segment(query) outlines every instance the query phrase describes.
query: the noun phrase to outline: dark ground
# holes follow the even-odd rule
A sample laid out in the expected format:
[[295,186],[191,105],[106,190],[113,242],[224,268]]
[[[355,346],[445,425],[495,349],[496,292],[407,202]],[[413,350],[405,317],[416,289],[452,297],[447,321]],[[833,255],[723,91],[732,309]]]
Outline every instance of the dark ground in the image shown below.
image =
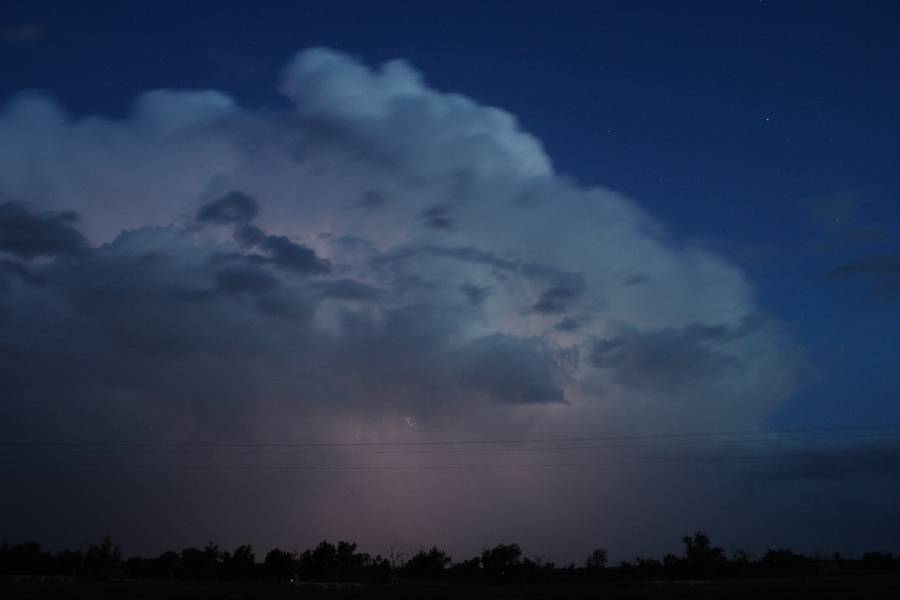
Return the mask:
[[474,599],[524,600],[535,599],[653,599],[812,598],[839,599],[900,598],[900,574],[859,573],[830,577],[737,580],[698,582],[653,582],[539,585],[492,585],[486,584],[401,582],[397,584],[330,585],[212,582],[146,581],[0,581],[0,597],[7,599],[88,599],[119,600],[167,598],[188,600],[201,599],[239,600],[324,599],[342,600],[419,599],[439,600]]

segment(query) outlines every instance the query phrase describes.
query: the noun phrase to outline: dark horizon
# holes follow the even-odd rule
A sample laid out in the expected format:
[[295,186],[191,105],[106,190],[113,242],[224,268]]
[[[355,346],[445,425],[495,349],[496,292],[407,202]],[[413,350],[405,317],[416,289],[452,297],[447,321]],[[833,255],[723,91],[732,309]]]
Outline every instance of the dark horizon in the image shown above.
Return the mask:
[[[643,474],[674,469],[710,470],[725,465],[780,478],[819,469],[826,475],[844,463],[852,465],[870,455],[879,444],[892,444],[897,435],[898,425],[882,425],[709,432],[672,432],[656,434],[595,436],[570,438],[480,439],[374,442],[297,441],[291,442],[55,442],[4,442],[8,457],[17,451],[31,454],[29,461],[6,463],[8,469],[30,468],[32,480],[37,473],[52,481],[57,474],[74,474],[92,481],[114,481],[129,475],[145,475],[152,484],[167,471],[181,476],[217,478],[227,476],[263,478],[271,483],[259,487],[267,493],[277,478],[313,476],[326,487],[329,478],[412,478],[422,475],[439,478],[460,474],[485,481],[503,473],[557,471],[587,475],[602,475],[605,471],[623,469]],[[792,544],[782,536],[757,537],[755,543],[746,544],[746,530],[738,527],[726,547],[760,557],[771,549],[789,548],[807,556],[831,556],[836,552],[848,558],[869,553],[889,554],[895,550],[889,545],[828,547],[827,530],[818,544]],[[678,535],[655,545],[642,546],[638,536],[627,539],[623,548],[610,547],[612,561],[625,561],[636,556],[672,554],[685,532],[695,529],[689,526]],[[423,547],[421,543],[384,543],[384,539],[399,539],[396,532],[388,532],[380,539],[366,539],[374,554],[386,555],[391,551],[408,555]],[[170,549],[163,539],[145,537],[125,554],[154,556]],[[590,540],[557,553],[540,551],[542,559],[559,563],[572,562],[591,547]],[[473,544],[437,543],[457,557],[490,546],[487,539]],[[300,537],[292,541],[286,530],[278,534],[279,547],[295,549],[298,543],[314,544],[309,531],[300,531]],[[598,451],[644,452],[621,459],[572,458]],[[206,544],[220,539],[212,534],[202,540],[193,535],[183,538],[185,546]],[[371,457],[384,455],[403,458],[407,464],[382,464]],[[854,459],[847,446],[869,443],[861,457]],[[637,532],[652,515],[637,516],[628,526]],[[23,543],[37,537],[24,532],[23,537],[1,541]],[[140,518],[153,513],[142,505],[140,513],[129,515],[129,519]],[[893,469],[892,463],[867,465],[874,470]],[[237,546],[249,540],[224,539],[226,546]],[[106,504],[94,507],[109,523]],[[121,531],[128,540],[129,520],[124,520]],[[335,465],[320,464],[329,457],[340,459]],[[356,539],[351,529],[345,528],[343,538]],[[49,548],[62,551],[71,539]],[[263,545],[256,531],[251,546]],[[671,451],[686,450],[691,454],[671,456]],[[244,524],[254,529],[258,522],[248,519]],[[587,521],[594,514],[575,515]],[[425,464],[419,460],[421,453],[429,459]],[[536,455],[542,460],[522,459]]]
[[83,579],[106,579],[126,577],[134,579],[234,580],[251,579],[289,581],[389,580],[393,578],[426,579],[549,582],[548,576],[559,581],[616,577],[613,572],[627,573],[642,579],[790,577],[828,573],[838,568],[889,571],[900,571],[900,556],[876,551],[866,552],[858,556],[845,556],[837,553],[806,555],[784,547],[770,547],[758,555],[740,548],[730,549],[718,546],[702,529],[680,537],[681,551],[660,556],[638,555],[626,560],[612,561],[607,547],[596,547],[579,562],[557,563],[539,552],[527,552],[515,542],[486,544],[472,556],[455,557],[437,545],[426,545],[409,552],[391,548],[388,554],[370,554],[353,542],[324,540],[301,551],[274,547],[258,554],[250,544],[240,544],[230,551],[211,541],[202,546],[162,551],[158,555],[144,556],[127,553],[107,535],[101,541],[84,543],[77,547],[54,551],[34,541],[17,544],[0,543],[0,576],[65,576]]

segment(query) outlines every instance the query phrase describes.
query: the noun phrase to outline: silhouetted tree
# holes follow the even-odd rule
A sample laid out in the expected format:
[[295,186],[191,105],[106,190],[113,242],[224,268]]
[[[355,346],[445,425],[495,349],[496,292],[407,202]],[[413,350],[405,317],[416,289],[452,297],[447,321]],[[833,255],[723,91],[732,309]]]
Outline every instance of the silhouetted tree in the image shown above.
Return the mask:
[[84,554],[84,565],[82,575],[100,579],[108,579],[116,575],[121,568],[122,564],[121,549],[112,543],[111,537],[108,534],[99,545],[90,544]]
[[638,576],[644,579],[657,579],[662,575],[663,565],[658,559],[651,558],[635,557],[635,566]]
[[131,556],[125,561],[124,568],[126,577],[133,579],[139,579],[152,577],[149,567],[149,564],[154,561],[135,556]]
[[305,550],[301,555],[299,560],[300,570],[304,578],[311,579],[327,579],[333,577],[335,565],[336,549],[334,545],[326,541],[322,541],[312,550]]
[[427,551],[421,550],[406,562],[403,568],[405,573],[414,577],[438,577],[442,575],[445,569],[451,561],[451,557],[445,552],[435,546]]
[[667,553],[663,558],[663,566],[668,570],[675,570],[680,568],[685,561],[686,560],[676,555],[671,553]]
[[84,556],[80,551],[64,550],[57,554],[56,559],[57,564],[56,569],[59,574],[72,577],[80,576],[84,561]]
[[747,552],[737,548],[732,554],[731,565],[731,572],[734,576],[743,577],[747,574],[749,567],[752,561],[752,556]]
[[585,562],[585,567],[587,571],[594,573],[605,568],[608,562],[608,555],[606,549],[598,548],[593,551],[587,558]]
[[181,574],[183,578],[190,579],[213,579],[217,578],[219,571],[221,554],[218,549],[217,545],[210,543],[204,549],[190,548],[183,549],[181,555]]
[[371,562],[370,569],[372,577],[377,581],[386,581],[390,579],[392,575],[392,569],[390,560],[378,554]]
[[788,549],[769,549],[761,561],[763,565],[767,570],[783,573],[798,573],[811,570],[811,561],[806,557],[800,554],[795,553]]
[[510,577],[521,563],[522,550],[517,544],[499,544],[491,548],[483,550],[481,554],[481,566],[485,574],[491,577],[498,578],[506,578]]
[[248,580],[253,578],[256,565],[254,553],[251,546],[247,545],[242,545],[235,549],[233,555],[226,552],[222,554],[222,567],[223,573],[226,579],[237,580]]
[[127,560],[125,564],[125,572],[128,577],[133,578],[164,579],[170,579],[174,578],[177,565],[179,560],[179,554],[170,551],[164,553],[155,559],[149,558],[132,557]]
[[335,548],[334,565],[336,571],[336,575],[339,579],[357,574],[370,562],[369,554],[356,552],[357,544],[343,541],[339,541]]
[[709,538],[703,531],[699,531],[690,536],[685,536],[681,539],[685,545],[685,555],[691,567],[695,574],[702,577],[710,575],[715,566],[720,566],[726,561],[724,549],[720,547],[712,546]]
[[160,555],[156,560],[156,568],[159,577],[174,578],[179,561],[179,555],[173,551],[167,551]]
[[51,553],[43,549],[42,545],[36,542],[27,542],[10,547],[5,545],[4,557],[5,569],[7,573],[19,575],[34,575],[51,573],[53,569],[53,558]]
[[535,582],[548,582],[552,580],[556,567],[555,563],[545,561],[542,556],[535,556],[532,560],[527,557],[523,558],[521,569],[523,577],[526,581]]
[[449,569],[450,573],[457,577],[465,579],[473,579],[478,577],[481,573],[481,558],[477,556],[470,559],[465,560],[459,563],[452,564]]
[[265,557],[263,569],[266,577],[272,579],[283,581],[289,580],[296,572],[298,567],[297,560],[294,554],[276,549],[270,551]]
[[562,583],[580,581],[602,572],[611,577],[651,579],[697,577],[737,577],[778,575],[799,575],[842,568],[849,574],[859,569],[876,570],[900,569],[900,559],[890,554],[875,552],[865,553],[860,559],[818,556],[811,558],[787,549],[770,549],[760,561],[741,550],[734,551],[732,559],[727,560],[723,549],[712,545],[707,535],[700,531],[682,538],[685,548],[684,557],[668,553],[661,560],[637,556],[632,562],[622,562],[619,569],[604,571],[608,558],[605,549],[597,549],[588,556],[582,569],[574,566],[559,567],[538,557],[526,558],[517,544],[500,544],[483,550],[479,556],[454,564],[446,552],[437,547],[417,552],[403,564],[392,550],[391,559],[359,552],[355,543],[340,541],[335,545],[325,541],[297,556],[276,548],[267,553],[263,563],[257,564],[251,545],[238,546],[232,553],[222,552],[212,543],[203,548],[185,548],[181,553],[167,552],[156,558],[132,557],[123,562],[120,550],[107,535],[100,544],[86,544],[78,551],[66,550],[53,554],[34,541],[16,545],[0,544],[0,575],[60,575],[95,578],[109,578],[125,573],[128,577],[148,579],[159,578],[250,580],[264,579],[286,581],[298,574],[305,578],[383,581],[400,576],[415,578],[471,580],[488,578],[498,581]]

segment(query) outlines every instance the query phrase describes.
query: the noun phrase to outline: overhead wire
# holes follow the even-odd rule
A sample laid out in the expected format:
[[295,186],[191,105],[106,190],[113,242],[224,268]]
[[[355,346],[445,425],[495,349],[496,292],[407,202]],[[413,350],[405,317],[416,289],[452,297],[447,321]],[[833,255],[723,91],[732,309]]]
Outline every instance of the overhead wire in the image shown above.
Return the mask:
[[[0,461],[0,466],[10,467],[21,466],[75,468],[103,468],[205,470],[375,471],[537,469],[594,467],[680,463],[773,460],[788,458],[817,458],[838,457],[849,448],[832,446],[812,453],[808,452],[810,443],[838,443],[872,439],[879,443],[896,441],[900,436],[900,427],[893,425],[870,425],[865,426],[816,427],[764,430],[616,435],[548,438],[465,440],[452,442],[427,440],[396,442],[184,443],[150,442],[24,442],[0,441],[0,447],[9,450],[31,449],[32,461],[12,460]],[[680,456],[665,455],[623,459],[546,462],[435,464],[244,464],[230,463],[206,464],[127,462],[84,462],[74,450],[176,450],[175,458],[200,455],[221,458],[332,456],[341,458],[379,456],[580,452],[598,450],[649,450],[713,446],[719,448],[715,454]],[[734,454],[734,450],[745,451],[744,445],[772,445],[773,451],[760,454]],[[68,450],[64,460],[53,461],[51,456],[32,451],[37,449]],[[584,440],[595,441],[634,441],[634,443],[587,444]],[[158,453],[142,454],[143,458],[160,457]],[[17,453],[7,453],[6,459],[13,458]],[[122,452],[116,452],[115,457],[122,458]],[[456,443],[462,447],[446,446]]]
[[606,441],[615,441],[742,436],[778,435],[829,432],[858,432],[878,430],[900,430],[900,424],[882,424],[876,425],[788,428],[769,430],[762,429],[700,432],[678,432],[643,434],[624,434],[570,437],[487,439],[370,441],[293,441],[263,442],[160,442],[138,441],[54,441],[47,440],[29,441],[0,440],[0,447],[9,448],[216,448],[279,448],[400,447],[480,445],[509,445],[563,443],[580,443]]
[[[784,444],[788,443],[857,440],[883,440],[900,439],[900,433],[830,433],[832,434],[774,437],[770,433],[763,437],[708,440],[672,441],[618,444],[587,444],[556,446],[490,446],[481,448],[472,446],[443,448],[414,447],[361,449],[352,448],[347,450],[335,449],[321,450],[289,447],[285,449],[274,449],[255,446],[249,447],[217,446],[197,448],[193,446],[129,446],[124,449],[151,450],[177,450],[179,455],[260,456],[362,456],[385,455],[428,455],[557,452],[596,450],[674,448],[705,446],[722,446],[752,444]],[[67,449],[102,450],[105,446],[91,446],[66,447]]]
[[0,466],[41,466],[109,469],[114,468],[139,469],[209,470],[306,471],[428,471],[493,470],[516,469],[552,469],[683,463],[711,463],[741,461],[761,461],[791,458],[823,458],[840,453],[833,451],[822,451],[818,452],[800,452],[729,456],[695,456],[606,461],[595,461],[547,463],[460,464],[392,465],[252,465],[218,464],[191,465],[181,464],[99,463],[73,463],[67,464],[53,463],[45,464],[0,462]]

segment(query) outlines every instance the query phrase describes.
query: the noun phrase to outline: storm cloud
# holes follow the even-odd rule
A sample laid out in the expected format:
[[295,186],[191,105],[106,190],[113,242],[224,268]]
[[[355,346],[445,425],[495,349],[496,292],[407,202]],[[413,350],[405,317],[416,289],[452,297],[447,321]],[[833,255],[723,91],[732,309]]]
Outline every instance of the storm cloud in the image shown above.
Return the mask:
[[[0,386],[7,391],[0,428],[7,440],[290,440],[392,441],[659,430],[758,426],[797,386],[795,351],[775,321],[765,318],[751,284],[736,266],[714,253],[676,239],[634,200],[602,188],[578,186],[556,172],[540,143],[510,114],[460,95],[436,91],[404,60],[372,68],[334,50],[301,51],[284,69],[279,87],[291,107],[272,111],[241,107],[224,92],[157,90],[140,95],[127,118],[71,117],[47,97],[25,94],[0,111],[0,199],[0,249],[5,265],[0,273]],[[359,489],[347,482],[346,498],[363,493],[386,524],[419,518],[411,527],[429,535],[427,520],[394,510],[387,483]],[[345,500],[324,501],[304,487],[297,493],[312,517],[332,514]],[[541,486],[523,476],[500,496]],[[473,509],[474,495],[455,504],[456,515]],[[538,495],[532,510],[547,510],[553,499]],[[458,494],[479,486],[461,482]]]

